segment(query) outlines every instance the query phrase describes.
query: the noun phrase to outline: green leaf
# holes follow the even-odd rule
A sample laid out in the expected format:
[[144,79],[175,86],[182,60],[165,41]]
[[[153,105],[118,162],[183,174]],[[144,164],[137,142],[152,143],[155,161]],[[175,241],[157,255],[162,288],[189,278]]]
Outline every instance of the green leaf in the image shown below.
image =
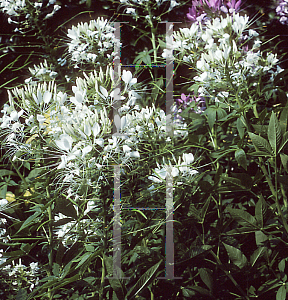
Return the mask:
[[262,125],[256,124],[252,124],[253,128],[255,129],[255,133],[258,135],[264,134],[262,135],[266,136],[267,135],[268,127],[268,125]]
[[207,213],[210,203],[210,201],[211,197],[209,196],[207,200],[205,202],[201,210],[200,215],[201,219],[201,223],[204,223],[205,217]]
[[280,152],[280,156],[282,164],[286,172],[288,172],[288,166],[287,168],[288,159],[288,155],[281,153]]
[[277,150],[279,145],[280,145],[281,139],[282,137],[281,130],[278,119],[277,120],[276,114],[272,111],[268,127],[268,139],[271,146],[274,152],[274,154],[277,154]]
[[217,112],[217,119],[220,120],[226,117],[227,115],[226,111],[222,108],[218,108],[216,112]]
[[60,268],[59,264],[55,263],[53,263],[53,265],[52,272],[54,276],[59,277],[59,274]]
[[236,220],[240,225],[247,227],[257,228],[256,220],[255,219],[252,215],[245,211],[240,209],[233,209],[229,207],[227,209],[230,214],[231,214],[232,218]]
[[195,291],[187,288],[183,288],[182,291],[183,296],[186,297],[190,298],[196,295]]
[[263,228],[264,222],[264,215],[266,214],[267,210],[267,205],[262,195],[261,194],[257,203],[256,202],[255,211],[255,217],[257,221],[257,222],[261,228]]
[[127,295],[127,299],[131,299],[137,295],[141,290],[145,288],[153,281],[156,276],[156,272],[162,262],[162,260],[160,260],[160,261],[150,268],[142,275],[134,286],[128,291]]
[[280,144],[279,148],[278,153],[281,151],[286,144],[288,140],[288,131],[286,132],[285,132],[282,138],[281,144]]
[[4,169],[1,169],[0,171],[0,175],[1,177],[11,175],[9,176],[13,176],[18,175],[12,171]]
[[287,129],[288,113],[288,107],[284,107],[280,115],[279,119],[279,123],[282,133],[285,133]]
[[87,253],[86,253],[83,255],[82,255],[80,260],[76,267],[77,270],[81,265],[82,265],[89,259],[92,254],[89,252]]
[[211,129],[212,129],[216,121],[216,111],[215,106],[211,106],[205,110],[205,114],[207,115],[208,124],[210,128]]
[[243,149],[239,149],[235,151],[235,158],[238,164],[242,167],[247,171],[247,167],[248,163],[246,157],[245,151]]
[[22,300],[26,299],[27,295],[27,291],[26,290],[21,288],[18,292],[16,296],[15,300]]
[[57,248],[56,257],[56,264],[57,262],[60,266],[62,264],[64,255],[66,249],[62,243],[61,241],[60,241]]
[[285,285],[282,285],[278,290],[276,296],[276,300],[286,300],[286,289]]
[[244,137],[245,131],[246,123],[242,115],[241,117],[237,119],[236,124],[239,135],[241,139]]
[[42,214],[39,212],[35,212],[35,213],[26,219],[20,228],[17,232],[18,233],[22,230],[31,225],[32,223],[39,222],[39,218],[38,217]]
[[258,292],[260,293],[259,296],[269,291],[270,290],[275,289],[275,288],[280,286],[282,284],[280,283],[278,278],[274,279],[266,281],[265,282],[265,283],[259,287]]
[[193,291],[194,290],[200,294],[203,295],[207,296],[213,299],[214,299],[213,295],[208,290],[203,288],[200,286],[189,286],[189,289],[190,287]]
[[25,252],[21,250],[14,250],[16,251],[5,252],[1,255],[4,257],[8,257],[11,258],[13,257],[14,259],[20,256],[25,255]]
[[253,143],[255,147],[261,151],[266,152],[268,154],[273,155],[273,151],[270,145],[267,140],[253,133],[249,132],[249,136]]
[[[123,281],[119,278],[112,278],[108,277],[109,282],[113,290],[119,299],[126,299],[125,297],[127,292],[126,287]],[[105,255],[103,257],[105,266],[107,271],[108,275],[110,274],[112,275],[114,271],[114,268],[120,268],[117,266],[113,265],[113,258]],[[122,270],[118,269],[120,270],[116,270],[119,275],[119,277],[123,277],[124,274],[123,274]]]
[[200,268],[199,270],[199,274],[201,278],[204,283],[209,289],[211,292],[213,288],[213,282],[212,271],[210,269],[206,268]]
[[248,153],[248,155],[255,156],[260,156],[269,157],[273,157],[273,156],[268,154],[267,152],[261,151],[256,151],[254,152]]
[[223,243],[224,246],[226,250],[229,257],[233,263],[241,269],[247,265],[247,259],[245,255],[238,249],[230,245]]
[[202,246],[192,246],[190,250],[189,250],[184,254],[184,258],[188,258],[181,261],[177,261],[176,260],[175,265],[182,265],[187,264],[188,260],[189,262],[198,260],[202,257],[205,257],[210,251],[213,247],[209,245],[204,245]]
[[285,269],[286,262],[285,264],[286,260],[287,259],[283,259],[279,262],[278,266],[279,270],[284,273]]
[[261,231],[259,230],[257,231],[255,231],[255,241],[257,246],[259,247],[263,246],[263,243],[268,240],[268,236]]
[[[1,199],[5,199],[6,198],[7,188],[8,188],[7,184],[3,184],[0,188],[0,197]],[[2,211],[3,207],[3,205],[1,208]]]
[[253,253],[250,258],[250,263],[252,267],[254,266],[258,259],[264,255],[267,250],[267,247],[260,247],[256,249]]

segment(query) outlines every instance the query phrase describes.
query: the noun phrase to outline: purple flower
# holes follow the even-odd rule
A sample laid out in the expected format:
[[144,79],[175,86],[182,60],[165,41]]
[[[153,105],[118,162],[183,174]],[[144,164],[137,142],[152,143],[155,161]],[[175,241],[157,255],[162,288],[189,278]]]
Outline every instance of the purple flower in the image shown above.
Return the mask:
[[286,0],[282,1],[279,1],[278,5],[276,9],[276,14],[280,16],[280,20],[279,20],[281,24],[286,25],[284,24],[288,25],[288,1]]
[[206,109],[205,105],[205,101],[203,97],[195,97],[197,96],[190,97],[190,93],[187,97],[183,92],[180,99],[176,99],[176,106],[175,113],[175,117],[179,119],[183,119],[182,118],[179,114],[184,110],[186,109],[194,102],[193,108],[191,108],[191,111],[197,113],[201,113]]
[[231,0],[224,5],[224,1],[222,0],[192,0],[192,6],[187,14],[187,17],[190,21],[195,22],[202,22],[204,18],[208,15],[212,13],[220,12],[229,13],[237,12],[239,9],[242,1],[240,0]]
[[198,0],[193,0],[192,3],[192,7],[188,9],[190,11],[187,13],[187,17],[190,21],[195,22],[201,22],[204,18],[206,15],[203,8],[203,4],[202,0],[196,1]]
[[205,1],[209,8],[215,10],[213,11],[220,10],[220,5],[221,7],[222,1],[220,0],[205,0]]
[[232,0],[226,4],[229,7],[229,11],[230,13],[234,11],[237,12],[240,7],[241,3],[241,0],[240,0],[236,2],[236,0]]

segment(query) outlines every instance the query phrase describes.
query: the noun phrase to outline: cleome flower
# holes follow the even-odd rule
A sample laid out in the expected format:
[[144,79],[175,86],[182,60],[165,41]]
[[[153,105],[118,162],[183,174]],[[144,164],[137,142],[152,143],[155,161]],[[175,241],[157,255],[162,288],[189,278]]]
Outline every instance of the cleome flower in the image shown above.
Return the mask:
[[95,65],[107,65],[112,64],[115,55],[114,50],[114,46],[116,42],[120,47],[120,40],[116,39],[114,35],[115,28],[109,24],[107,20],[100,16],[97,20],[92,20],[88,23],[80,23],[76,26],[73,25],[71,29],[68,29],[68,33],[67,35],[70,40],[68,44],[68,51],[71,61],[75,68],[77,68],[79,64],[89,63]]
[[169,177],[176,181],[176,185],[180,185],[184,183],[184,181],[188,181],[193,180],[193,177],[199,172],[191,166],[194,161],[194,155],[191,153],[183,153],[182,156],[178,156],[178,162],[173,155],[174,164],[172,165],[171,161],[167,164],[163,157],[163,164],[157,164],[158,167],[154,169],[153,174],[147,178],[155,183],[162,183]]

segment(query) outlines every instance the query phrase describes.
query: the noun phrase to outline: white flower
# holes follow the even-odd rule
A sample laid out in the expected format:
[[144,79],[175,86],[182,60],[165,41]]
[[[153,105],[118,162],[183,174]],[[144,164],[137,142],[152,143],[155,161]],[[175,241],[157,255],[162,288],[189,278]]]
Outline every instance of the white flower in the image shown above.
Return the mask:
[[1,199],[0,202],[0,208],[6,205],[7,203],[8,205],[8,201],[5,199]]
[[42,126],[45,121],[47,119],[42,115],[37,114],[37,119],[41,127],[41,124]]
[[122,76],[122,80],[124,81],[126,85],[135,85],[133,84],[137,83],[137,78],[132,78],[132,73],[129,71],[123,70]]
[[66,151],[70,151],[70,150],[72,146],[73,141],[72,137],[67,134],[63,134],[60,136],[60,140],[56,140],[55,142],[58,147],[62,150]]
[[82,158],[84,158],[88,152],[89,153],[92,149],[92,146],[90,145],[87,146],[82,149]]
[[62,155],[61,158],[61,162],[58,166],[57,169],[61,169],[65,168],[68,161],[68,159],[66,155]]
[[140,155],[138,151],[133,151],[129,153],[129,157],[140,158]]
[[136,14],[136,10],[133,8],[127,8],[126,11],[127,14],[131,14],[135,15]]
[[123,151],[124,153],[132,151],[131,150],[131,148],[129,146],[125,145],[123,145]]
[[45,91],[43,96],[43,100],[45,104],[48,104],[50,102],[52,95],[52,93],[48,91]]
[[191,164],[194,160],[194,157],[192,153],[188,153],[187,155],[187,153],[183,153],[182,158],[183,158],[183,162],[187,165]]

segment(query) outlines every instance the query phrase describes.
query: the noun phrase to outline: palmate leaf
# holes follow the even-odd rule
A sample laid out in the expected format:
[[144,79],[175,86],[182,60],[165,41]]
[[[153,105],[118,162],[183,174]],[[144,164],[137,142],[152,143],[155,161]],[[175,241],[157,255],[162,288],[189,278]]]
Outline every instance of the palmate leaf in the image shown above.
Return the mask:
[[270,155],[273,155],[273,151],[270,145],[267,140],[262,137],[250,132],[249,131],[249,136],[252,141],[252,142],[256,148],[258,148],[261,152],[265,152]]
[[238,249],[230,245],[223,243],[224,246],[226,250],[229,257],[233,263],[241,269],[246,265],[248,261],[247,260],[246,256]]
[[281,131],[281,130],[278,119],[277,118],[274,112],[272,112],[269,123],[268,128],[268,139],[271,146],[275,155],[277,152],[278,147],[280,144],[282,136]]
[[156,272],[162,262],[162,260],[161,260],[149,269],[141,276],[137,282],[128,292],[126,297],[128,298],[126,299],[134,299],[134,298],[139,292],[145,288],[153,281],[156,276]]

